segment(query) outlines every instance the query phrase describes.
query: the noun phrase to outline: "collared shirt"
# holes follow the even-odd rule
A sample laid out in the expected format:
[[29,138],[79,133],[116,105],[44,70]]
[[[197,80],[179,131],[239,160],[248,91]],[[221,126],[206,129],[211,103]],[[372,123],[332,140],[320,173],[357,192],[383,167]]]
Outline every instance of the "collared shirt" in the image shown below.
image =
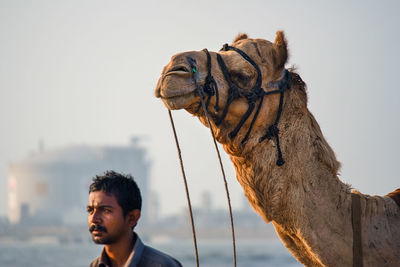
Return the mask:
[[[162,252],[148,246],[144,245],[140,238],[139,238],[135,232],[136,237],[136,241],[131,253],[130,254],[127,261],[124,266],[127,267],[183,267],[177,260],[166,254]],[[111,263],[104,248],[100,256],[91,262],[90,267],[111,267]]]

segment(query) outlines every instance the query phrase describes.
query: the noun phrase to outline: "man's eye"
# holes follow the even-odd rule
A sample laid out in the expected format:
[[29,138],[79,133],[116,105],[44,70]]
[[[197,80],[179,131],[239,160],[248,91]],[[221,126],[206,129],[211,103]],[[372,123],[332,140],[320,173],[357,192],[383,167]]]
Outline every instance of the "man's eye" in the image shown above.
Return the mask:
[[107,213],[111,213],[111,209],[104,209],[104,212]]
[[93,209],[91,208],[87,208],[87,212],[90,214],[93,213]]

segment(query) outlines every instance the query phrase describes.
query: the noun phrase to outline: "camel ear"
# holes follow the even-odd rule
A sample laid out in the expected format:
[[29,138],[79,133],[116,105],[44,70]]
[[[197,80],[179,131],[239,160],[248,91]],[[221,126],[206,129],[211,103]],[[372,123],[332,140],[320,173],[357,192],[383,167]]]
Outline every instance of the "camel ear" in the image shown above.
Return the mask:
[[279,69],[283,68],[288,58],[287,44],[283,31],[277,31],[276,36],[274,43],[274,62],[277,69]]
[[247,39],[248,37],[249,36],[245,33],[239,33],[236,37],[233,42],[234,43],[238,41],[243,39]]

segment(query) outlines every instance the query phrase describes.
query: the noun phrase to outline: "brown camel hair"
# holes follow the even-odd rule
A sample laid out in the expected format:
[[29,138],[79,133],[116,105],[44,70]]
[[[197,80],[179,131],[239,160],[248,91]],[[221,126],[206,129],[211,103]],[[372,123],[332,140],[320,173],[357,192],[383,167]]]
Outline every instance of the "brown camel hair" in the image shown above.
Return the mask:
[[[283,166],[276,166],[277,156],[276,139],[259,141],[270,125],[274,123],[279,105],[279,94],[264,96],[263,105],[255,122],[248,141],[243,145],[241,141],[245,135],[255,111],[246,121],[236,137],[232,140],[228,135],[235,127],[247,110],[248,104],[246,99],[240,98],[233,101],[223,122],[217,126],[211,119],[212,127],[218,140],[224,147],[235,167],[237,179],[241,185],[248,200],[254,209],[267,223],[272,222],[280,239],[297,260],[307,266],[352,266],[352,257],[353,233],[351,215],[351,188],[339,180],[338,173],[340,166],[333,151],[326,141],[316,120],[307,107],[307,97],[306,86],[298,74],[291,70],[290,89],[284,93],[283,111],[278,125],[281,149],[285,162]],[[400,208],[391,197],[365,195],[358,192],[361,198],[361,213],[363,262],[364,266],[400,266]],[[188,56],[195,60],[198,73],[198,83],[203,85],[207,74],[207,57],[203,51],[192,51],[175,55],[165,67],[156,87],[156,96],[161,98],[168,109],[184,109],[198,117],[203,124],[208,125],[203,111],[198,108],[200,99],[188,60]],[[278,31],[274,43],[261,39],[251,39],[245,34],[240,34],[231,45],[244,51],[260,68],[262,75],[262,88],[267,92],[275,89],[268,86],[268,82],[280,80],[288,57],[287,44],[283,31]],[[221,51],[220,54],[227,66],[231,80],[243,90],[250,90],[256,83],[257,73],[254,67],[235,51]],[[219,116],[225,105],[228,94],[228,85],[217,62],[217,53],[211,51],[212,74],[218,86],[220,111],[215,110],[216,97],[212,95],[208,111],[214,118]]]

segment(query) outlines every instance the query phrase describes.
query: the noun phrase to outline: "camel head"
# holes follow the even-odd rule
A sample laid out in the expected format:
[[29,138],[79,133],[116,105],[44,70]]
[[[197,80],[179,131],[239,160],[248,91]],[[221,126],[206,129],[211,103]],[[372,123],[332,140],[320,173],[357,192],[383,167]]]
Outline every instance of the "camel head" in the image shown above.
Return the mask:
[[265,134],[266,128],[275,122],[279,107],[280,93],[265,94],[265,92],[278,91],[276,84],[284,78],[284,66],[288,57],[286,41],[283,32],[278,31],[274,42],[261,39],[251,39],[245,34],[239,34],[230,46],[226,45],[218,52],[210,52],[206,50],[185,52],[174,55],[171,60],[164,68],[155,90],[155,96],[161,98],[166,107],[171,110],[184,109],[200,118],[201,122],[207,126],[204,112],[202,108],[201,97],[211,120],[211,124],[216,134],[218,141],[224,144],[234,143],[236,147],[243,146],[244,142],[253,143]]

